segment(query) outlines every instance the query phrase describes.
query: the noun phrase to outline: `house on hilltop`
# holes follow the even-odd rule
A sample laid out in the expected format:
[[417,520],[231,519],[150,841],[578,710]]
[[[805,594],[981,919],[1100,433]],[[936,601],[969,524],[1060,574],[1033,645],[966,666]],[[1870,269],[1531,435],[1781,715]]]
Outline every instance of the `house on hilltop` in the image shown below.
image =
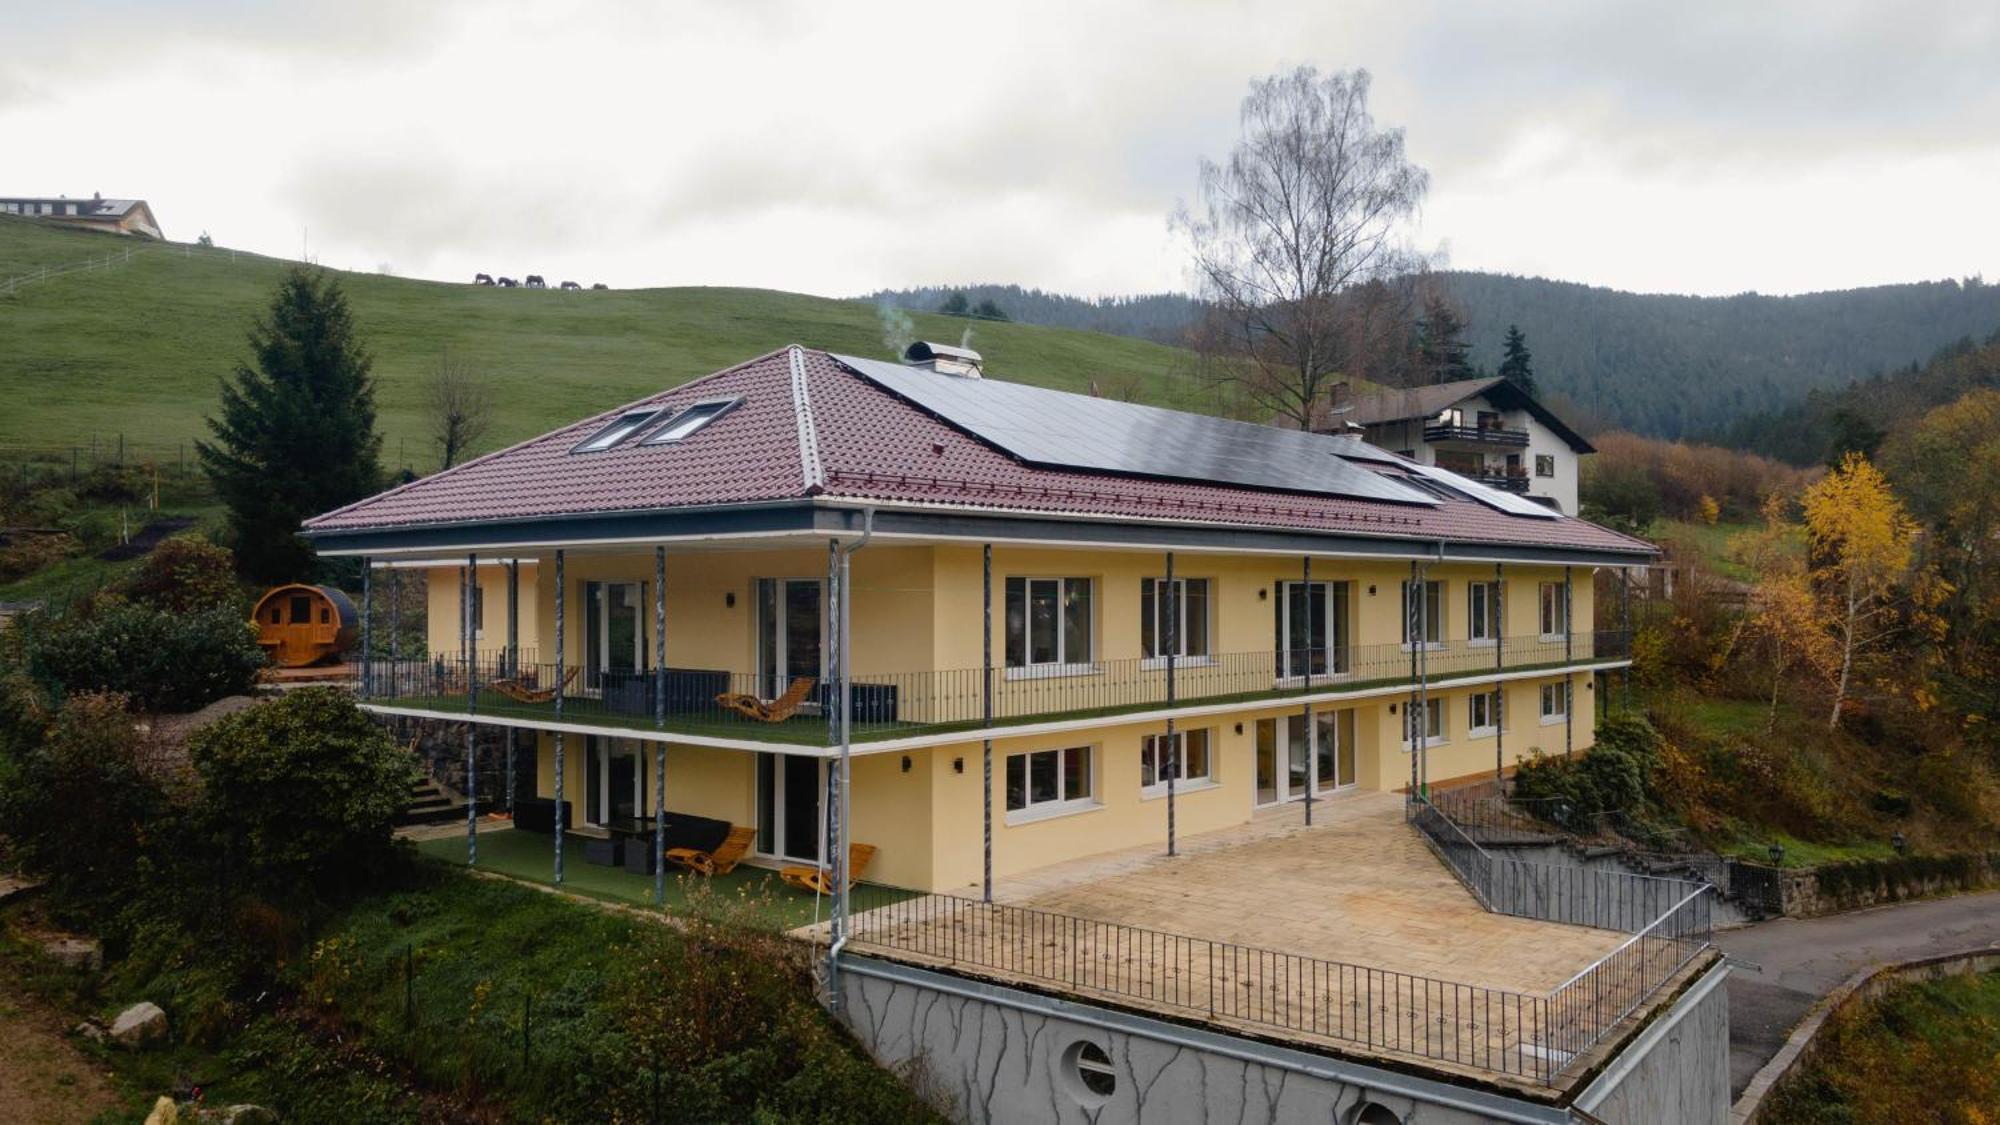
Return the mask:
[[1356,395],[1341,421],[1360,428],[1361,437],[1372,444],[1504,490],[1539,499],[1572,516],[1578,509],[1578,457],[1595,452],[1591,444],[1544,405],[1504,378],[1490,377]]
[[146,201],[137,199],[106,199],[97,194],[87,199],[24,197],[0,197],[0,214],[37,218],[64,225],[156,239],[165,238]]

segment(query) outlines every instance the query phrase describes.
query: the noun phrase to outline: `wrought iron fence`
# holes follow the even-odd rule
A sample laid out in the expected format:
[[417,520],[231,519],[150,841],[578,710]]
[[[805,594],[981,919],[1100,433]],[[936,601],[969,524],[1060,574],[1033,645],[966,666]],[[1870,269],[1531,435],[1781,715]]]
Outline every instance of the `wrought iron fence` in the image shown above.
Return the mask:
[[873,947],[917,963],[928,963],[1190,1014],[1219,1023],[1278,1031],[1550,1083],[1565,1060],[1554,1048],[1550,998],[1028,908],[934,893],[858,912],[853,917],[850,942],[864,952]]
[[[725,695],[775,702],[797,687],[799,677],[688,667],[603,669],[538,661],[532,650],[491,649],[467,655],[445,652],[423,660],[370,660],[365,692],[377,701],[474,714],[520,715],[552,713],[556,684],[561,680],[565,720],[695,732],[721,722],[744,734],[745,730],[802,737],[812,725],[827,730],[835,689],[815,680],[779,724],[716,702]],[[856,668],[849,693],[854,735],[862,740],[929,731],[978,728],[985,725],[989,696],[993,723],[999,725],[1067,715],[1112,715],[1161,707],[1168,703],[1166,660],[1131,658],[1058,666],[894,672]],[[1500,643],[1455,641],[1426,646],[1420,654],[1401,644],[1264,650],[1175,658],[1173,700],[1181,705],[1285,698],[1414,682],[1413,669],[1430,681],[1623,658],[1628,649],[1624,632],[1603,631],[1567,637],[1512,637]]]
[[1419,795],[1410,801],[1410,821],[1488,911],[1538,920],[1619,930],[1632,934],[1623,944],[1550,994],[1550,1036],[1542,1045],[1567,1065],[1712,944],[1714,887],[1687,880],[1531,862],[1490,853],[1439,807]]

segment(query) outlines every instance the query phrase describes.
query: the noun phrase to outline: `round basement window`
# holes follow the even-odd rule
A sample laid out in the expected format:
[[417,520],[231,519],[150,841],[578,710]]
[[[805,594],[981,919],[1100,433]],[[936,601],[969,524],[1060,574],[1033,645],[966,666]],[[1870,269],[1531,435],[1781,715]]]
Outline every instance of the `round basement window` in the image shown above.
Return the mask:
[[1088,1108],[1104,1104],[1116,1090],[1117,1074],[1105,1050],[1093,1041],[1081,1040],[1070,1045],[1064,1053],[1062,1070],[1064,1081],[1071,1096]]

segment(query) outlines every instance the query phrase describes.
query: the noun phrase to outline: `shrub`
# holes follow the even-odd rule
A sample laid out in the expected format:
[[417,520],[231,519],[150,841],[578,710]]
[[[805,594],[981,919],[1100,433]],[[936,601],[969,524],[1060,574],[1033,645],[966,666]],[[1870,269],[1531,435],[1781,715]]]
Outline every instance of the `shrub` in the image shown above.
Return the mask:
[[188,740],[189,755],[203,782],[198,818],[204,836],[215,845],[224,869],[244,881],[243,887],[272,901],[306,907],[334,899],[384,873],[396,854],[391,831],[416,776],[413,760],[343,692],[329,688],[307,688],[223,718],[196,731]]
[[197,536],[175,536],[160,543],[124,582],[124,593],[134,601],[182,614],[214,609],[227,609],[240,616],[244,614],[244,594],[236,579],[232,553]]
[[16,748],[8,784],[0,787],[0,831],[12,839],[16,855],[26,869],[49,878],[51,895],[71,913],[100,917],[115,910],[121,897],[133,888],[143,868],[138,861],[148,842],[149,828],[166,806],[165,797],[145,766],[143,744],[123,696],[105,694],[83,694],[70,697],[39,736],[21,731],[32,744]]
[[1578,758],[1557,758],[1537,756],[1521,764],[1515,782],[1515,795],[1529,799],[1554,799],[1567,803],[1572,826],[1590,825],[1601,814],[1614,811],[1635,812],[1649,801],[1651,775],[1662,759],[1661,737],[1643,717],[1635,715],[1615,715],[1601,722],[1595,745]]
[[87,612],[34,621],[27,634],[28,664],[33,675],[60,693],[113,691],[128,695],[135,706],[154,711],[193,711],[221,697],[248,692],[265,660],[252,627],[237,610],[216,608],[186,614],[141,604],[117,602],[95,606]]

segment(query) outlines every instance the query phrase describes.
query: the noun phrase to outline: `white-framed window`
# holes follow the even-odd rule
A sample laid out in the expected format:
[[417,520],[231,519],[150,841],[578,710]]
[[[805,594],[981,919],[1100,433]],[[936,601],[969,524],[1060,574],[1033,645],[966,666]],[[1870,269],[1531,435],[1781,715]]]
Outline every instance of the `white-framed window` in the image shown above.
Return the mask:
[[1565,720],[1568,714],[1570,689],[1569,681],[1565,680],[1542,684],[1540,690],[1540,708],[1541,722],[1545,724],[1557,723]]
[[661,407],[645,407],[624,412],[614,420],[574,447],[570,452],[577,453],[598,452],[607,450],[625,440],[661,413]]
[[1446,742],[1445,700],[1440,697],[1426,697],[1422,709],[1406,704],[1405,709],[1409,721],[1406,725],[1406,746],[1414,744],[1420,730],[1426,747],[1440,745]]
[[1539,478],[1553,478],[1555,474],[1555,459],[1553,455],[1545,454],[1537,454],[1534,461],[1535,475]]
[[1426,647],[1442,647],[1445,630],[1445,612],[1444,583],[1440,581],[1426,581],[1421,584],[1421,606],[1416,602],[1413,584],[1406,579],[1402,584],[1402,607],[1405,621],[1403,642],[1406,647],[1415,644],[1420,633]]
[[1474,693],[1468,697],[1467,737],[1482,737],[1491,736],[1499,729],[1501,712],[1500,694],[1497,690]]
[[728,399],[694,404],[682,410],[641,443],[647,446],[669,444],[686,439],[736,406],[741,399]]
[[1141,782],[1142,792],[1164,792],[1168,777],[1172,776],[1178,786],[1213,783],[1212,731],[1207,728],[1175,732],[1174,742],[1178,744],[1179,754],[1170,758],[1168,741],[1165,734],[1146,735],[1142,741]]
[[1501,628],[1500,583],[1496,581],[1479,581],[1467,583],[1468,611],[1468,639],[1473,642],[1491,642],[1499,637]]
[[1162,659],[1168,654],[1167,645],[1170,634],[1175,643],[1173,655],[1183,658],[1204,658],[1210,655],[1210,582],[1204,578],[1176,578],[1169,594],[1166,579],[1144,578],[1141,583],[1141,639],[1143,656],[1148,659]]
[[1566,591],[1563,583],[1545,582],[1540,585],[1540,607],[1539,614],[1541,635],[1546,638],[1560,638],[1568,632],[1568,609]]
[[1010,754],[1006,760],[1006,811],[1010,822],[1033,819],[1095,807],[1093,746],[1079,746]]
[[1008,577],[1005,587],[1006,666],[1010,669],[1030,669],[1057,672],[1088,672],[1094,659],[1093,579],[1082,577],[1048,578]]

